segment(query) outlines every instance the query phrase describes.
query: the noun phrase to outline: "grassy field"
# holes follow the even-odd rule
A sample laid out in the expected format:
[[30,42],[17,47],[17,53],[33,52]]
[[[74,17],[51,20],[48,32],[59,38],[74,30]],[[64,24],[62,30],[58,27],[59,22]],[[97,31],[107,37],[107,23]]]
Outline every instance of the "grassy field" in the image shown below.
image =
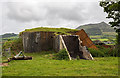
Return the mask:
[[90,38],[93,39],[115,39],[116,37],[117,36],[107,35],[98,35],[92,36],[91,34]]
[[9,66],[3,67],[2,68],[3,73],[1,74],[4,76],[117,76],[118,74],[118,58],[116,57],[97,57],[93,59],[96,59],[92,61],[90,60],[70,60],[72,61],[66,60],[56,60],[52,59],[53,55],[53,54],[52,50],[51,52],[34,53],[27,53],[24,55],[32,56],[33,58],[33,60],[16,60],[18,61],[12,60],[14,61],[9,62]]
[[103,35],[117,35],[117,33],[115,32],[102,32]]
[[97,40],[104,41],[108,41],[108,39],[90,39],[93,41]]
[[18,36],[14,36],[12,37],[2,38],[2,40],[9,40],[7,39],[13,40],[19,38]]

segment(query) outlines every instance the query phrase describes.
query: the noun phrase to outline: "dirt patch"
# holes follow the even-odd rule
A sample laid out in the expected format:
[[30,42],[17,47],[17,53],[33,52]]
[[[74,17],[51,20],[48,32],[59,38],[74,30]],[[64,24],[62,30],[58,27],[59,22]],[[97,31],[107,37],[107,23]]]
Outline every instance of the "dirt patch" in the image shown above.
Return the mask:
[[0,63],[0,66],[8,66],[8,63]]

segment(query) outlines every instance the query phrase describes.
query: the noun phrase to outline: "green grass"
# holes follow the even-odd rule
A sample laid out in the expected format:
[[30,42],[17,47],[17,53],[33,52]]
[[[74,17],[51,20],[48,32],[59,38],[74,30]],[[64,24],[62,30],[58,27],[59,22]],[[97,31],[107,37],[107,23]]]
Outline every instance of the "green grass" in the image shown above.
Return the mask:
[[117,33],[115,32],[102,32],[103,35],[117,35]]
[[93,41],[97,40],[104,41],[108,41],[108,39],[90,39]]
[[18,36],[14,36],[12,37],[2,38],[2,40],[9,40],[7,39],[13,40],[19,38]]
[[20,36],[23,32],[35,32],[42,31],[51,32],[55,32],[59,34],[62,33],[63,34],[67,34],[68,32],[72,32],[79,31],[77,29],[73,29],[63,28],[54,28],[42,27],[37,27],[39,28],[26,29],[24,30],[26,31],[20,32]]
[[93,39],[115,39],[116,37],[116,35],[93,35],[95,36],[91,35],[90,34],[90,38]]
[[91,34],[90,38],[93,39],[101,39],[102,36],[100,35],[92,36]]
[[14,60],[10,62],[9,61],[9,66],[5,67],[2,68],[3,76],[117,76],[118,74],[118,58],[116,57],[101,57],[97,58],[99,57],[93,58],[95,59],[94,61],[90,60],[70,60],[72,61],[66,60],[53,60],[52,58],[54,54],[51,50],[50,52],[34,53],[25,53],[25,55],[30,56],[34,57],[33,58],[32,60]]
[[[103,39],[90,39],[93,41],[98,40],[102,41],[106,41],[110,40],[105,38]],[[117,39],[113,39],[111,40],[115,40]]]

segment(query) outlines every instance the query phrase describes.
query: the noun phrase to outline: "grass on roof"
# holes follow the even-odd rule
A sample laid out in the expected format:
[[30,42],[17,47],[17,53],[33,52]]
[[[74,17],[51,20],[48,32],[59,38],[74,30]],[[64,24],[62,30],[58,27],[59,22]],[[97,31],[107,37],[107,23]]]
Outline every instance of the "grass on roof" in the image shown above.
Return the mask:
[[63,28],[54,28],[42,27],[37,27],[39,28],[26,29],[24,29],[26,30],[19,33],[22,34],[24,32],[35,32],[44,31],[49,32],[53,32],[61,34],[62,33],[63,34],[67,34],[68,32],[72,32],[79,31],[77,29],[73,29]]

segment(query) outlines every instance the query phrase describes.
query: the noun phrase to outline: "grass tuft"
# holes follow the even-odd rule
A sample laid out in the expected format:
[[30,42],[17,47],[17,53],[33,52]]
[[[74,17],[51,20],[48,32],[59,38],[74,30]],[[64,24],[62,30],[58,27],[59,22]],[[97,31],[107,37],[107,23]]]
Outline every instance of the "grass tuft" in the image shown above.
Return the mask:
[[62,60],[68,60],[69,58],[67,53],[65,49],[60,50],[57,54],[55,54],[53,59]]

